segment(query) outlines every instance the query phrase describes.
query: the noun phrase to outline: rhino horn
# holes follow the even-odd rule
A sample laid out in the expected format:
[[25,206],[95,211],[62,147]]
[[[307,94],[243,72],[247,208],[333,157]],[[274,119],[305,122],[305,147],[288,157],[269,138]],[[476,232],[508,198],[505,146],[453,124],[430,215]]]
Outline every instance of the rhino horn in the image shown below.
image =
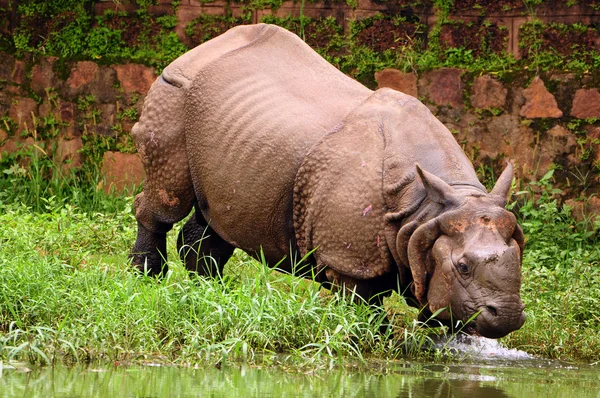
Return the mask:
[[443,180],[431,173],[421,168],[419,164],[415,165],[418,174],[427,193],[428,198],[437,203],[444,205],[451,203],[457,202],[457,195],[455,190]]
[[501,206],[505,206],[511,187],[514,174],[513,164],[508,160],[507,165],[502,173],[498,179],[494,187],[490,193],[493,196],[499,197]]

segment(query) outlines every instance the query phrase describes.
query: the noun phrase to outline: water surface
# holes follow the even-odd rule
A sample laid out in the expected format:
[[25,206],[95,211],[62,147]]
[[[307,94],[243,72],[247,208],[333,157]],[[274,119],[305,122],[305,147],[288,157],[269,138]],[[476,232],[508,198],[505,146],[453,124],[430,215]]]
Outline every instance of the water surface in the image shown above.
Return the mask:
[[535,358],[521,351],[505,349],[495,341],[485,339],[462,340],[450,343],[461,362],[436,363],[401,360],[397,361],[379,362],[331,370],[320,370],[296,368],[288,372],[282,367],[223,366],[219,368],[212,366],[199,368],[160,366],[151,363],[137,366],[79,367],[54,367],[34,368],[25,364],[14,363],[4,364],[0,367],[0,396],[6,397],[397,397],[555,397],[600,398],[600,365],[574,364]]

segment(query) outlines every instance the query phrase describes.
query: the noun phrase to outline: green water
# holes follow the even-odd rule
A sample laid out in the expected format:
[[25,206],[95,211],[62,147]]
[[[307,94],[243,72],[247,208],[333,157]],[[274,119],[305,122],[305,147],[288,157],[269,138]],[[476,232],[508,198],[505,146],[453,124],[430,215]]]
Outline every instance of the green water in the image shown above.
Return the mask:
[[512,361],[483,361],[466,364],[437,364],[402,361],[373,364],[367,367],[337,370],[313,370],[304,374],[300,368],[288,373],[280,368],[261,369],[256,367],[188,368],[161,366],[120,366],[75,368],[57,367],[32,368],[24,364],[3,364],[0,376],[0,397],[7,397],[487,397],[589,397],[600,398],[600,365],[572,365],[544,360],[527,359]]

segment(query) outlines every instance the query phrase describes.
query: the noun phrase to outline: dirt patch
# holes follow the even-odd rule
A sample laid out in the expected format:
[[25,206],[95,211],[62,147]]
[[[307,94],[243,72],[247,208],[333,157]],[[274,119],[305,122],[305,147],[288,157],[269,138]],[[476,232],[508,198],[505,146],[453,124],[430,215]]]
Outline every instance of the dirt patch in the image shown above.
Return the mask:
[[457,21],[443,25],[440,37],[440,47],[445,50],[449,48],[463,48],[466,50],[471,50],[476,57],[491,52],[498,54],[506,51],[506,45],[508,38],[508,29],[500,27],[495,24]]
[[425,32],[425,28],[421,25],[416,23],[399,21],[389,18],[378,18],[367,21],[367,20],[360,22],[363,26],[357,30],[356,39],[357,44],[371,49],[376,52],[381,52],[392,49],[398,49],[408,45],[409,46],[420,45],[421,41],[420,38]]
[[478,10],[485,10],[485,13],[491,13],[501,11],[506,11],[514,9],[521,9],[525,8],[523,0],[454,0],[454,11]]
[[139,47],[139,46],[149,42],[155,44],[154,39],[160,34],[163,29],[161,25],[156,22],[154,16],[147,19],[142,19],[133,15],[128,15],[124,16],[115,14],[114,15],[105,19],[101,24],[96,23],[95,27],[99,26],[103,26],[109,29],[121,31],[121,39],[130,47]]
[[546,52],[564,57],[570,58],[574,57],[583,62],[590,62],[593,55],[590,51],[600,52],[600,35],[597,27],[578,24],[571,25],[556,23],[551,24],[533,23],[523,24],[520,30],[520,44],[522,56],[526,58],[536,55],[536,53]]
[[28,45],[35,48],[44,46],[53,32],[60,32],[76,18],[77,14],[74,12],[63,12],[51,18],[48,18],[42,15],[23,16],[22,19],[21,26],[28,27],[26,32],[29,36],[29,40]]
[[190,22],[186,28],[186,34],[190,39],[193,47],[194,47],[216,37],[224,33],[232,27],[244,24],[244,22],[241,18],[237,18],[229,16],[216,16],[204,14]]
[[309,45],[315,49],[331,49],[333,41],[337,38],[341,38],[343,34],[343,27],[332,17],[322,17],[316,18],[304,17],[300,18],[292,17],[288,17],[282,18],[269,15],[262,18],[260,22],[278,25],[294,33],[303,39]]

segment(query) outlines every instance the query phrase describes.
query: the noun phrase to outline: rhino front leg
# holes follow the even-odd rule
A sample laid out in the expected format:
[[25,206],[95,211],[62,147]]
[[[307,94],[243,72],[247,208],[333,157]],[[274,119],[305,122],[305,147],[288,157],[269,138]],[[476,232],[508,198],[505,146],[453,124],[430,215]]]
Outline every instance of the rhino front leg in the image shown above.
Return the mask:
[[177,244],[178,251],[182,261],[190,272],[195,272],[202,276],[211,276],[222,275],[223,267],[231,256],[235,248],[223,239],[208,225],[201,213],[196,210],[195,214],[186,223],[179,233]]

